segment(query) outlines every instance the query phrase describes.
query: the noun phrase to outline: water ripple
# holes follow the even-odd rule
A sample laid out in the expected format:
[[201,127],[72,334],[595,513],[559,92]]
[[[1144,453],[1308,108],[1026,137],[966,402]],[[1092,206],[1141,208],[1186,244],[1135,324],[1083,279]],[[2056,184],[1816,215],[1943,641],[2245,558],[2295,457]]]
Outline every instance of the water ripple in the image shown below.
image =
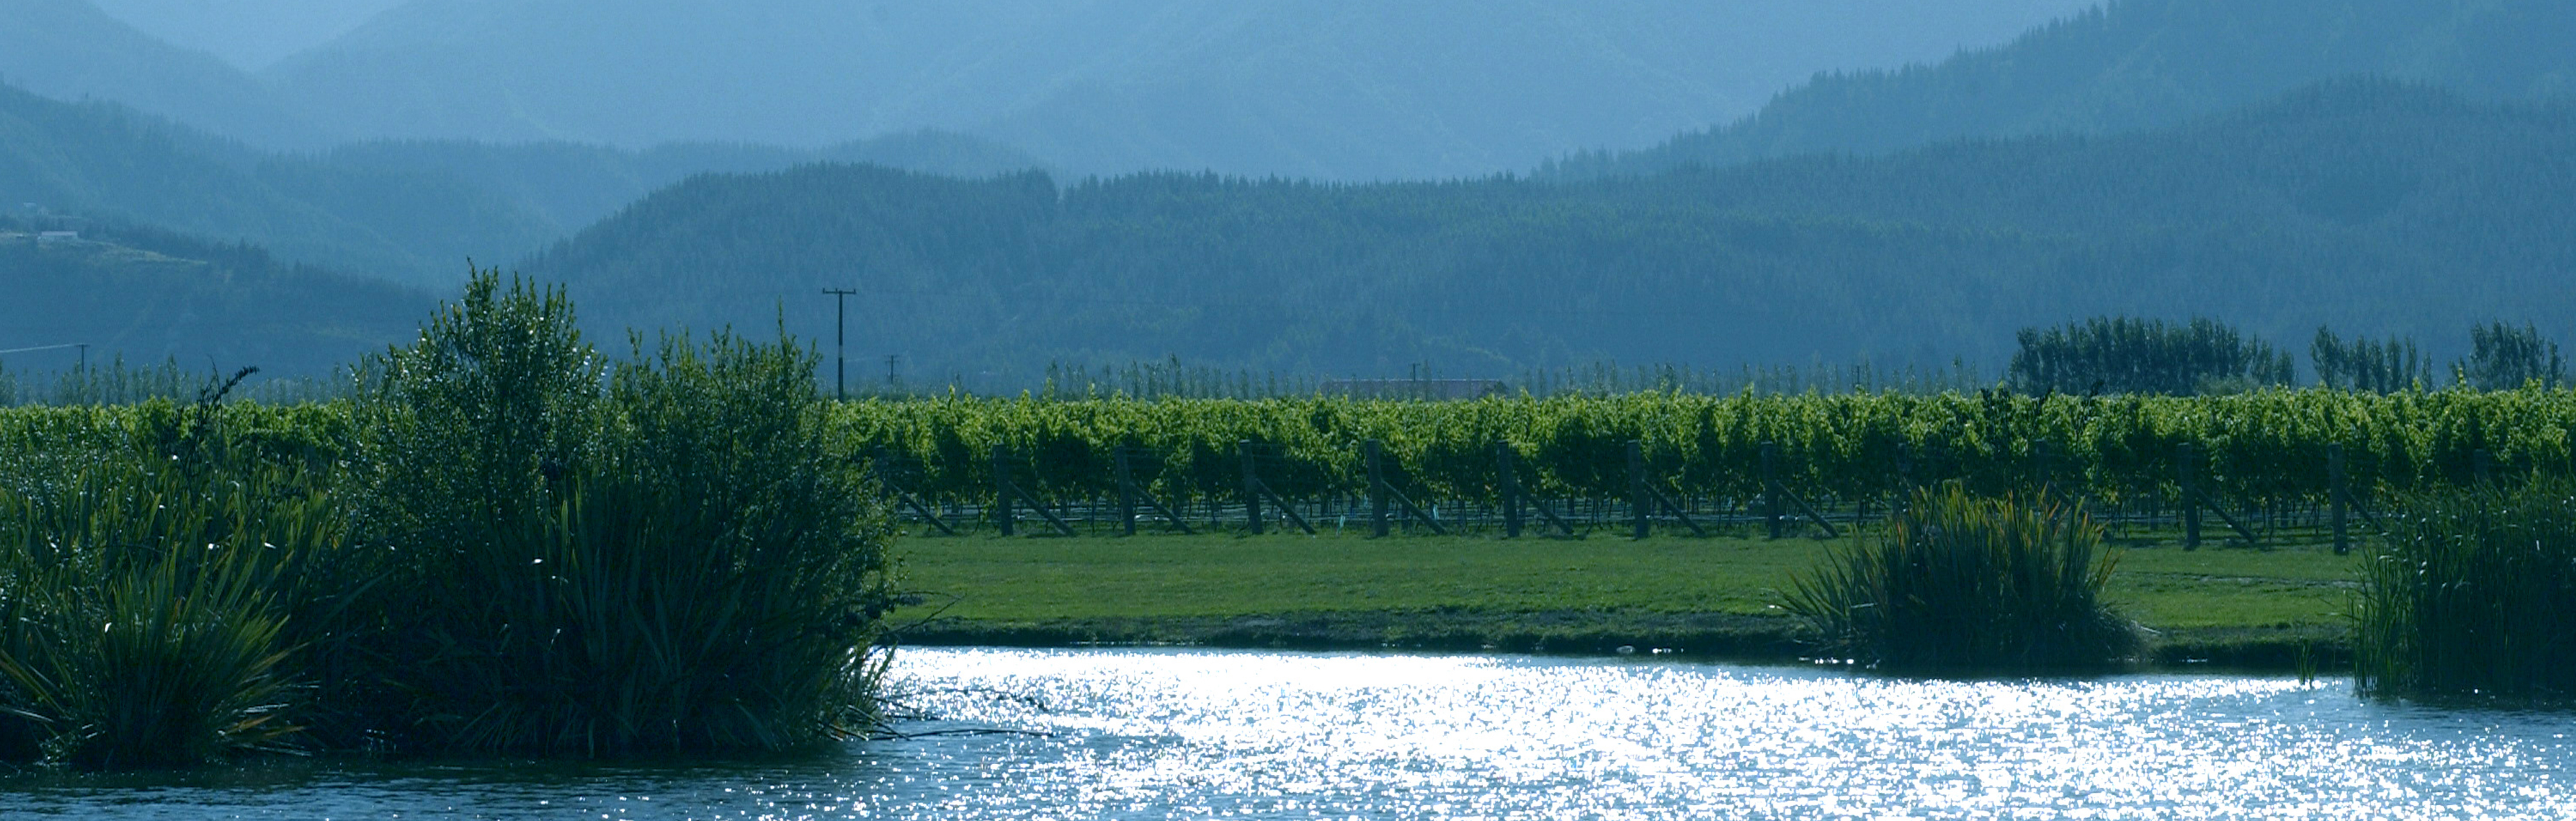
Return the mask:
[[173,777],[20,780],[0,796],[7,817],[668,818],[840,819],[1255,818],[1653,819],[1668,818],[2159,818],[2576,818],[2575,715],[2375,704],[2354,699],[2346,682],[2224,676],[2132,676],[2093,680],[1889,681],[1814,669],[1508,657],[1118,650],[912,650],[899,663],[910,706],[935,718],[913,729],[997,728],[1045,735],[938,736],[857,743],[831,754],[782,760],[646,765],[324,765]]

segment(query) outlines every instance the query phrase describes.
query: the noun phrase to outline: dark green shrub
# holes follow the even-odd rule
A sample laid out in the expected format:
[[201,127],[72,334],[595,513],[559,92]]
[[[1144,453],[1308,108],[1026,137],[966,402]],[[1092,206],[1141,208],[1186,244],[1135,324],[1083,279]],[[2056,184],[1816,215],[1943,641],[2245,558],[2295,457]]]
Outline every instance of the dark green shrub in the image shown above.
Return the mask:
[[502,292],[493,273],[478,274],[463,304],[443,311],[415,346],[388,355],[366,405],[385,433],[373,446],[369,525],[403,559],[383,601],[395,688],[408,696],[398,716],[414,743],[429,749],[599,754],[651,751],[786,748],[854,731],[867,722],[878,663],[876,624],[885,607],[886,519],[850,463],[827,440],[812,356],[787,344],[753,345],[721,333],[703,346],[678,338],[613,369],[580,340],[564,297],[519,283]]
[[2004,498],[1979,498],[1951,485],[1916,493],[1906,511],[1894,517],[1887,533],[1832,549],[1824,566],[1795,578],[1786,606],[1815,630],[1826,655],[1888,670],[1978,673],[2027,672],[2095,667],[2133,656],[2142,646],[2137,627],[2104,604],[2101,596],[2116,561],[2104,545],[2101,531],[2084,513]]
[[2357,604],[2355,644],[2358,684],[2365,692],[2393,696],[2484,695],[2507,696],[2564,696],[2576,692],[2576,490],[2563,481],[2544,481],[2509,489],[2465,489],[2423,493],[2401,501],[2391,537],[2366,566]]

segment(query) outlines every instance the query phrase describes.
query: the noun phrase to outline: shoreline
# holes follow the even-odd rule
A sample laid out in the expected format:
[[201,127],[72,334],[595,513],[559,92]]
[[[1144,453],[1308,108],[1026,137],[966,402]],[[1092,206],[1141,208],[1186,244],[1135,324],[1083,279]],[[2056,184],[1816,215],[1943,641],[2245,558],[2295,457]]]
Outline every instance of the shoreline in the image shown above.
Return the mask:
[[[1632,653],[1724,661],[1773,664],[1808,661],[1797,623],[1788,617],[1715,613],[1695,614],[1554,611],[1511,613],[1447,609],[1426,611],[1341,611],[1219,616],[1105,617],[1015,621],[946,617],[905,627],[895,637],[904,646],[1056,648],[1142,646],[1174,646],[1234,649],[1486,652],[1565,656],[1614,656],[1627,646]],[[2338,626],[2153,628],[2138,669],[2169,672],[2213,670],[2331,674],[2351,665],[2350,633]]]

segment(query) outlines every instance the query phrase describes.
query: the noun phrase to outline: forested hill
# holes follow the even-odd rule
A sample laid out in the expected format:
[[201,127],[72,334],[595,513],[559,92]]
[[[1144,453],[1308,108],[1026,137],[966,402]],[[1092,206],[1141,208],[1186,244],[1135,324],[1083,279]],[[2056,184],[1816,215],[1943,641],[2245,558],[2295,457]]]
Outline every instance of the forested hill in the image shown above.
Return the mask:
[[1573,156],[1542,171],[1546,175],[1572,177],[1648,173],[1686,165],[1718,165],[1826,151],[1877,153],[1962,138],[2077,133],[2111,133],[2178,124],[2194,117],[2242,106],[2308,83],[2362,73],[2448,88],[2482,101],[2576,96],[2576,3],[2552,0],[2114,0],[2105,8],[2046,26],[2003,46],[1962,54],[1936,65],[1825,75],[1777,97],[1757,114],[1735,123],[1684,135],[1647,150]]
[[285,260],[315,264],[441,291],[463,280],[467,258],[500,261],[534,252],[651,191],[698,172],[772,170],[818,160],[870,161],[965,176],[1029,168],[1035,161],[1012,149],[965,137],[932,133],[899,134],[817,150],[735,145],[676,145],[641,151],[571,144],[496,145],[461,142],[368,142],[315,153],[272,154],[111,103],[55,101],[0,83],[0,208],[21,209],[29,203],[53,213],[89,216],[266,247]]
[[[5,274],[7,299],[0,299],[0,350],[87,343],[93,365],[121,359],[132,365],[156,365],[168,361],[200,373],[255,365],[271,376],[318,377],[414,334],[436,303],[429,294],[381,282],[280,263],[255,246],[203,242],[156,230],[0,215],[0,274]],[[12,373],[58,370],[73,361],[72,351],[19,353],[0,361]],[[45,230],[79,226],[78,238],[40,237]]]
[[113,104],[58,102],[0,84],[0,204],[165,228],[224,241],[245,240],[268,247],[284,259],[329,264],[345,270],[423,284],[462,277],[466,257],[525,253],[564,233],[505,200],[450,178],[375,169],[344,169],[278,158]]
[[2576,112],[2567,106],[2504,106],[2384,81],[2345,81],[2304,89],[2256,107],[2146,134],[1961,143],[1874,159],[1818,157],[1572,185],[1513,179],[1353,186],[1148,174],[1059,186],[1036,173],[972,182],[843,165],[695,179],[657,194],[526,263],[531,273],[568,282],[590,321],[606,326],[772,327],[828,340],[832,313],[821,287],[859,287],[850,322],[854,356],[904,355],[916,374],[1025,379],[1051,359],[1094,362],[1164,359],[1324,373],[1398,374],[1419,360],[1456,375],[1607,358],[1720,365],[1848,359],[1998,362],[2015,329],[2100,313],[2219,317],[2280,341],[2304,339],[2323,323],[2352,332],[2412,334],[2439,349],[2477,319],[2532,320],[2563,339],[2576,307],[2562,280],[2576,262]]

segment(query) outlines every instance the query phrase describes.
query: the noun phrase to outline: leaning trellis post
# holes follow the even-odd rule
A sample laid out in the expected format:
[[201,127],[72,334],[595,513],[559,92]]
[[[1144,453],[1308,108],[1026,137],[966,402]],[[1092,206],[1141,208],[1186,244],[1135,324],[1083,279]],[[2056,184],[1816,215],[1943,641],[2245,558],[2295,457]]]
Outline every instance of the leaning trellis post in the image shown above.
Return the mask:
[[895,457],[881,447],[875,460],[871,460],[870,468],[880,486],[890,493],[899,504],[912,510],[933,527],[945,535],[956,536],[957,532],[943,521],[936,511],[902,486],[890,465]]
[[1077,535],[1077,531],[1033,495],[1016,486],[1012,480],[1010,471],[1011,453],[1007,446],[995,446],[992,458],[992,469],[996,486],[995,513],[1001,534],[1005,536],[1015,536],[1016,505],[1024,503],[1061,535],[1070,537]]
[[1643,539],[1650,535],[1651,517],[1657,511],[1668,512],[1697,536],[1705,538],[1708,533],[1688,515],[1687,511],[1653,486],[1645,466],[1641,441],[1633,440],[1628,445],[1628,465],[1630,474],[1634,515],[1634,538]]
[[1765,441],[1762,445],[1761,460],[1765,514],[1769,521],[1770,538],[1777,539],[1784,535],[1786,515],[1782,508],[1783,502],[1796,507],[1801,514],[1824,531],[1829,538],[1839,538],[1839,530],[1830,521],[1811,505],[1791,492],[1778,480],[1776,470],[1777,444]]
[[2177,447],[2177,472],[2185,529],[2185,550],[2197,550],[2201,540],[2201,512],[2204,507],[2215,514],[2250,545],[2261,546],[2260,538],[2219,505],[2213,503],[2199,491],[2197,481],[2199,453],[2195,443],[2183,442]]
[[1573,526],[1550,509],[1544,501],[1528,494],[1519,482],[1517,465],[1518,453],[1506,442],[1497,442],[1495,446],[1497,465],[1498,487],[1505,510],[1507,536],[1518,537],[1522,531],[1524,511],[1534,512],[1549,524],[1559,529],[1562,534],[1569,537],[1577,535]]
[[1426,526],[1437,535],[1447,535],[1444,527],[1386,480],[1383,470],[1383,443],[1376,439],[1369,439],[1362,442],[1364,458],[1368,467],[1372,503],[1373,533],[1383,536],[1389,532],[1390,522],[1389,505]]
[[1195,535],[1182,516],[1134,481],[1131,463],[1132,448],[1120,447],[1115,452],[1115,467],[1119,483],[1122,526],[1125,535],[1136,535],[1136,506],[1140,501],[1184,534]]
[[1251,532],[1255,535],[1263,535],[1265,526],[1262,517],[1262,500],[1266,498],[1275,504],[1282,518],[1309,535],[1316,535],[1317,531],[1297,513],[1291,505],[1259,478],[1256,462],[1257,445],[1248,439],[1238,442],[1238,452],[1243,468],[1244,495]]

